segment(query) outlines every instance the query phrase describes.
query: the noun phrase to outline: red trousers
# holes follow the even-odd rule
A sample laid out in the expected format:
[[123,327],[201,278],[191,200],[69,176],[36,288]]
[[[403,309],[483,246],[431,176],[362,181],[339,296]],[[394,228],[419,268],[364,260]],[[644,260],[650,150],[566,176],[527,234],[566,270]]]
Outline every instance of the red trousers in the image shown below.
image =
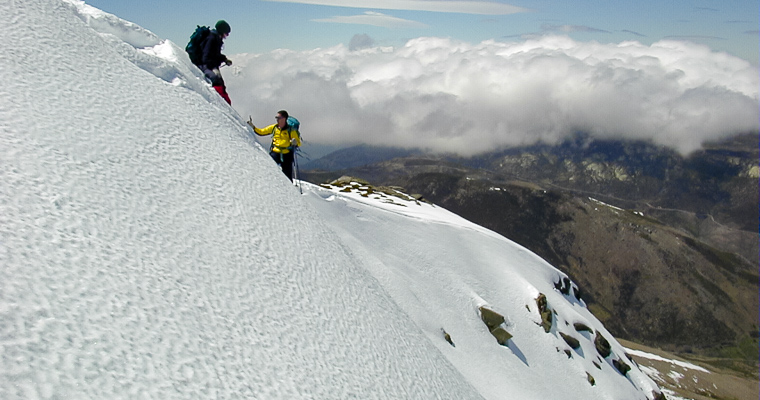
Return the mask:
[[214,88],[221,96],[227,103],[231,105],[231,101],[228,94],[227,95],[226,88],[223,86],[213,86]]

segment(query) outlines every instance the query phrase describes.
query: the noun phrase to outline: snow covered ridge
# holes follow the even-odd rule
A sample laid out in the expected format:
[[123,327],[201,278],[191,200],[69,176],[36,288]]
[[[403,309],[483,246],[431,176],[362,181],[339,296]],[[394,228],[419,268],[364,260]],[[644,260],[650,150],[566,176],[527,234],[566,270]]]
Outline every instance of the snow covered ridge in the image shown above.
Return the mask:
[[[431,204],[422,202],[396,188],[377,188],[356,178],[344,177],[330,183],[304,186],[307,198],[331,220],[339,233],[391,293],[395,300],[416,322],[457,367],[479,388],[495,387],[490,397],[499,398],[499,393],[507,393],[512,382],[536,379],[535,386],[541,386],[541,380],[563,379],[554,389],[545,388],[544,398],[576,398],[566,390],[578,390],[578,395],[598,386],[626,388],[619,378],[646,395],[642,397],[619,393],[624,398],[660,398],[661,394],[625,351],[586,308],[578,288],[562,273],[522,247],[492,232]],[[419,221],[406,230],[396,228],[409,224],[409,219]],[[566,368],[573,372],[561,378],[557,374]],[[522,373],[527,365],[530,369],[529,378]],[[481,366],[473,371],[467,367],[476,364]],[[504,388],[494,382],[505,382]]]
[[397,197],[389,199],[306,184],[301,196],[256,142],[235,111],[208,88],[180,48],[135,25],[77,2],[58,0],[31,0],[0,3],[0,16],[23,23],[0,33],[1,64],[12,79],[0,88],[0,289],[0,399],[210,399],[445,399],[655,399],[660,392],[655,383],[625,358],[625,350],[587,309],[571,281],[534,254],[504,238],[430,204]]
[[80,0],[60,0],[64,4],[69,6],[77,17],[96,32],[127,60],[133,63],[138,67],[170,84],[188,88],[202,95],[211,102],[217,102],[219,96],[206,84],[201,71],[191,63],[184,49],[184,44],[178,45],[168,40],[161,39],[151,32],[135,24],[86,4]]

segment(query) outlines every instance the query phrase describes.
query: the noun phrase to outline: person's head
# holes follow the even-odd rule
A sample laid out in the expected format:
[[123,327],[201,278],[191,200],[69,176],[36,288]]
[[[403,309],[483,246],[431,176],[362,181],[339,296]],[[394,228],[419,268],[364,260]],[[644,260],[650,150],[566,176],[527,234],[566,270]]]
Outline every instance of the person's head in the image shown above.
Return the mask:
[[288,112],[284,110],[281,110],[277,112],[276,118],[278,126],[283,127],[287,124],[287,120],[289,116]]
[[229,24],[224,20],[220,20],[216,23],[215,28],[218,33],[224,37],[228,36],[231,31],[231,28]]

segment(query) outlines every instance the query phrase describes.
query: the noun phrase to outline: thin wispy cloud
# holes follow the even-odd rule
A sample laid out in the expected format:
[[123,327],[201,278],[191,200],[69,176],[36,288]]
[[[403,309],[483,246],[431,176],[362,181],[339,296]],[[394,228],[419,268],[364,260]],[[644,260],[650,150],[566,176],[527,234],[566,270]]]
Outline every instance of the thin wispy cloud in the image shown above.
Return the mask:
[[330,18],[320,19],[313,19],[310,21],[328,23],[352,24],[361,25],[368,25],[387,28],[425,28],[429,25],[415,21],[403,19],[387,15],[379,12],[368,11],[361,15],[345,16],[335,16]]
[[646,37],[646,35],[642,34],[641,33],[629,30],[621,30],[621,32],[632,34],[639,37]]
[[559,25],[545,24],[540,28],[545,32],[550,32],[569,33],[582,32],[605,33],[610,33],[609,31],[582,25]]
[[467,1],[461,0],[457,1],[439,0],[262,0],[264,1],[328,6],[354,8],[382,9],[387,10],[424,11],[434,12],[491,15],[504,15],[530,11],[528,9],[503,3],[488,1]]
[[675,40],[686,40],[690,41],[709,40],[728,40],[725,38],[716,36],[702,35],[669,35],[664,37],[664,39]]

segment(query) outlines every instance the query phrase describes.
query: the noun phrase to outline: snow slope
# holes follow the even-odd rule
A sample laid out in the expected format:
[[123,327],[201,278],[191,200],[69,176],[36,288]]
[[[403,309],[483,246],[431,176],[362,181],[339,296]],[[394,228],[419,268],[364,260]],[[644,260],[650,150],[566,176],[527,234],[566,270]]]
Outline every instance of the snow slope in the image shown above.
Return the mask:
[[[605,359],[598,355],[591,333],[575,331],[574,324],[581,323],[603,334],[608,340],[613,337],[572,293],[563,296],[553,284],[566,276],[526,249],[496,234],[436,206],[378,193],[359,183],[341,186],[306,186],[309,201],[330,223],[344,241],[420,328],[440,350],[486,398],[574,399],[593,398],[647,398],[636,391],[650,394],[657,387],[625,357],[626,349],[613,342],[613,354]],[[478,311],[482,305],[505,316],[507,330],[514,336],[505,347],[499,345],[482,323]],[[540,293],[545,294],[556,320],[548,334],[543,331],[536,301]],[[613,367],[612,360],[618,358],[635,368],[624,377]],[[558,332],[577,338],[582,347],[572,350]],[[455,347],[444,341],[441,328],[451,335]],[[594,377],[595,387],[588,384],[587,373]]]
[[[583,303],[552,288],[560,273],[527,250],[432,205],[403,204],[304,184],[304,196],[294,189],[252,137],[239,116],[205,84],[180,47],[130,23],[73,0],[30,0],[0,3],[1,21],[14,28],[0,31],[1,68],[9,78],[0,88],[0,385],[1,399],[240,398],[519,399],[650,399],[657,386],[634,366],[624,377],[610,363],[625,351],[586,309]],[[504,314],[513,338],[506,347],[497,344],[477,315],[481,304]],[[607,360],[597,356],[587,333],[571,332],[572,323],[582,321],[606,336],[614,353]],[[539,326],[534,297],[544,292],[559,321],[548,334]],[[566,356],[558,330],[580,338],[581,348]],[[455,347],[444,340],[441,328],[451,334]],[[589,385],[585,372],[593,373],[597,386]]]

